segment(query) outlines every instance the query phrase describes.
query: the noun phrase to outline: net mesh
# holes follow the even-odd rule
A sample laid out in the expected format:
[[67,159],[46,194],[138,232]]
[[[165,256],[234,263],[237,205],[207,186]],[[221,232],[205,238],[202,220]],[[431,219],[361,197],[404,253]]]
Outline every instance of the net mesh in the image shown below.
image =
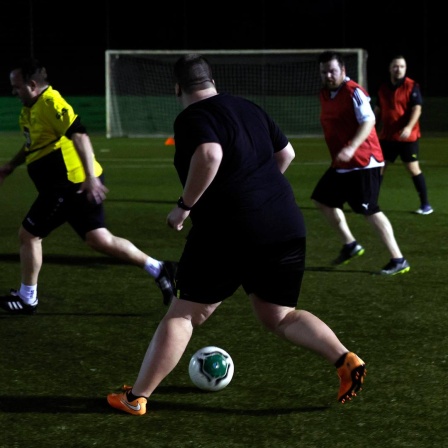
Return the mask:
[[[322,50],[215,51],[193,51],[205,55],[211,64],[216,85],[219,92],[226,92],[250,99],[265,109],[275,120],[289,137],[297,137],[321,135],[318,94],[320,86],[320,77],[318,71],[317,58]],[[107,50],[106,55],[106,125],[108,137],[172,137],[174,120],[180,111],[180,106],[174,94],[173,66],[178,57],[191,51],[155,51]],[[367,88],[366,73],[367,52],[360,49],[337,50],[343,52],[346,63],[347,75]]]

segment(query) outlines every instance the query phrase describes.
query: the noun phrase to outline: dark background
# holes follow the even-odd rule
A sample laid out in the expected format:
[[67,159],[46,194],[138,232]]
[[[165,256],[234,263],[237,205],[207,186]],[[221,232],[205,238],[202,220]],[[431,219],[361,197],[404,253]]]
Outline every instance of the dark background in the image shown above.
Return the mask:
[[3,62],[0,74],[0,96],[10,95],[9,72],[15,60],[22,56],[34,55],[46,66],[52,85],[66,95],[105,95],[105,49],[192,49],[300,49],[363,48],[368,51],[368,90],[373,97],[381,79],[388,76],[388,62],[394,53],[404,53],[408,62],[408,75],[420,83],[424,96],[448,96],[448,84],[443,76],[448,25],[445,14],[433,1],[377,1],[366,2],[342,0],[287,1],[283,0],[248,2],[241,1],[205,2],[191,0],[151,2],[97,0],[72,2],[29,0],[17,0],[1,6],[0,42]]

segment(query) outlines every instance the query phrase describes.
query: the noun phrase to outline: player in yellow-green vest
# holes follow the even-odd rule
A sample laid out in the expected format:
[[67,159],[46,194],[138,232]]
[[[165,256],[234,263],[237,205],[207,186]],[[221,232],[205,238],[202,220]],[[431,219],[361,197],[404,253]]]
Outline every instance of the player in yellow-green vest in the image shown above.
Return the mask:
[[46,70],[34,57],[21,60],[10,72],[11,92],[20,99],[23,105],[20,115],[19,123],[26,142],[11,160],[0,167],[0,183],[20,165],[25,163],[30,177],[36,186],[38,195],[22,222],[19,232],[21,271],[21,286],[17,289],[11,289],[10,295],[0,296],[0,307],[12,314],[35,314],[38,305],[37,286],[39,273],[42,266],[42,240],[58,227],[67,222],[87,245],[97,251],[143,268],[154,278],[163,295],[164,302],[168,304],[174,293],[174,275],[177,263],[158,260],[150,257],[127,240],[114,235],[106,228],[103,202],[108,191],[103,182],[103,169],[96,159],[90,137],[73,107],[49,83]]

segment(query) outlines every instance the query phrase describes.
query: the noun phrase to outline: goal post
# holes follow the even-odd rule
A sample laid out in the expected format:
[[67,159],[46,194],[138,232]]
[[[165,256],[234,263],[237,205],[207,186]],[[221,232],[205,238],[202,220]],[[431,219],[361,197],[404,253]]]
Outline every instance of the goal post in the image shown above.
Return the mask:
[[[173,122],[181,110],[174,94],[173,64],[182,54],[197,53],[205,56],[211,64],[218,92],[225,92],[244,97],[255,102],[266,110],[279,125],[288,137],[322,136],[319,118],[319,101],[318,96],[321,83],[318,70],[317,57],[324,49],[279,49],[275,50],[107,50],[105,54],[106,80],[106,134],[108,138],[119,137],[168,137],[173,135]],[[353,49],[335,49],[343,54],[346,64],[347,75],[367,89],[367,50],[355,48]]]

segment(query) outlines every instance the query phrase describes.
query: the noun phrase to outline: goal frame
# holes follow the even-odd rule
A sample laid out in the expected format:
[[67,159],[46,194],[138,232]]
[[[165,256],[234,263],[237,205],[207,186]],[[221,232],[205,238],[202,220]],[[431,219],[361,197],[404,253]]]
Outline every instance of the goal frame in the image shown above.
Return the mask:
[[[112,93],[113,87],[112,63],[114,58],[122,56],[130,56],[179,57],[184,54],[195,53],[201,54],[206,57],[223,55],[226,56],[238,56],[251,55],[258,56],[281,55],[287,56],[308,55],[315,54],[317,59],[318,54],[329,49],[273,49],[269,50],[263,49],[248,49],[236,50],[222,49],[218,50],[214,49],[190,50],[118,50],[110,49],[105,51],[105,82],[106,134],[107,138],[121,137],[125,136],[132,137],[168,137],[167,133],[152,133],[135,135],[127,133],[121,129],[114,129],[117,125],[112,119],[114,112],[114,98]],[[367,88],[367,59],[368,55],[367,50],[360,48],[335,48],[334,51],[337,51],[344,55],[349,54],[357,54],[357,73],[352,75],[362,87]],[[288,137],[315,137],[316,134],[308,135],[304,134],[296,135],[289,133]],[[173,99],[174,97],[174,85],[173,87]],[[271,114],[276,119],[275,115]]]

